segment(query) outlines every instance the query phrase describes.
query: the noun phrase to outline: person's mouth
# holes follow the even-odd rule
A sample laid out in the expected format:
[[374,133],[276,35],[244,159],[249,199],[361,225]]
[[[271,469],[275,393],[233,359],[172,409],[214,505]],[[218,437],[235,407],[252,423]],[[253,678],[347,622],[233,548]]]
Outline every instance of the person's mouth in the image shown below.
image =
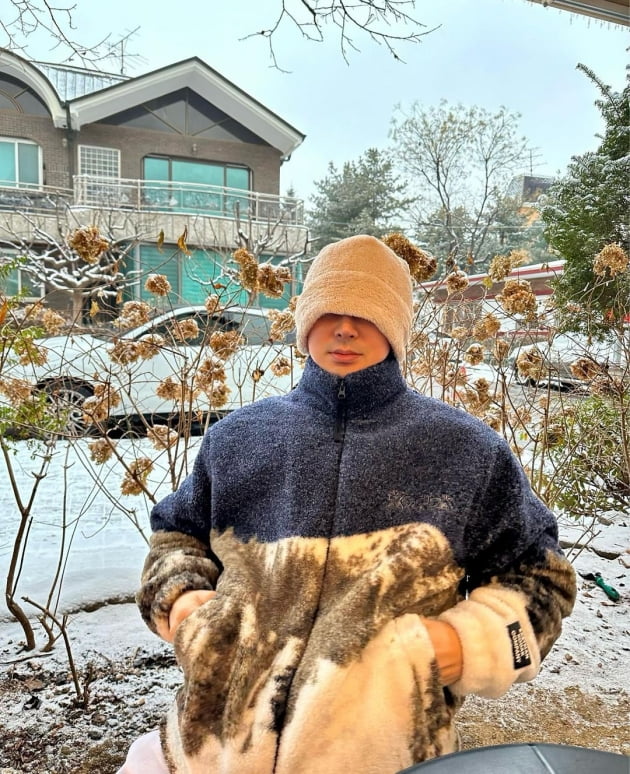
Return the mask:
[[339,362],[343,362],[352,361],[359,357],[360,353],[350,350],[341,349],[331,350],[331,356]]

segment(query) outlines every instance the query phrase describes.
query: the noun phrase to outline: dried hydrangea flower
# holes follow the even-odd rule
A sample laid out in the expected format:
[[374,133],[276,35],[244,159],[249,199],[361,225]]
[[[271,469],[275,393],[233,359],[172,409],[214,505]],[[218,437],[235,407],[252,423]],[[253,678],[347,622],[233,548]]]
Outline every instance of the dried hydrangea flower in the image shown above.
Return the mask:
[[496,255],[490,263],[488,271],[489,277],[495,282],[501,281],[507,277],[514,268],[526,262],[530,258],[526,250],[513,250],[507,255]]
[[116,444],[115,442],[108,439],[99,439],[88,443],[88,447],[91,460],[97,464],[103,464],[109,460],[113,455]]
[[216,313],[221,311],[221,305],[220,296],[214,294],[206,297],[204,302],[204,306],[206,310],[209,315],[213,315]]
[[217,331],[212,334],[209,341],[210,346],[217,356],[225,360],[233,354],[245,341],[238,331]]
[[257,284],[257,289],[262,293],[270,297],[277,298],[281,297],[284,289],[285,284],[290,282],[292,278],[289,268],[283,267],[275,267],[265,262],[258,267]]
[[233,255],[234,261],[240,266],[239,277],[239,281],[243,288],[250,291],[256,291],[258,288],[258,264],[255,257],[248,251],[244,248],[238,248]]
[[507,280],[501,293],[497,295],[497,300],[508,314],[522,314],[530,317],[535,316],[537,305],[536,298],[533,292],[529,281],[512,279],[513,280]]
[[484,377],[480,377],[472,383],[475,389],[479,395],[484,397],[489,395],[491,385],[489,381]]
[[110,243],[101,236],[98,228],[94,226],[82,226],[73,231],[67,239],[67,244],[86,262],[90,264],[95,264],[99,259],[101,255],[109,249]]
[[165,346],[166,342],[164,338],[157,334],[148,334],[143,336],[136,342],[137,346],[137,355],[144,360],[150,359],[158,355]]
[[151,307],[145,301],[127,301],[123,304],[119,318],[124,320],[125,325],[134,326],[142,325],[150,320],[151,314]]
[[147,437],[148,439],[156,449],[161,450],[169,448],[175,445],[178,441],[179,435],[175,430],[165,425],[155,425],[147,429]]
[[599,276],[605,276],[607,272],[612,277],[628,271],[629,262],[629,258],[627,253],[620,245],[614,244],[610,244],[605,246],[595,258],[593,269],[594,273]]
[[227,377],[223,362],[214,358],[206,358],[197,369],[195,375],[195,387],[209,394],[216,384],[225,382]]
[[418,283],[424,282],[430,279],[437,271],[437,262],[435,258],[429,255],[411,242],[407,237],[400,233],[395,232],[387,235],[382,238],[383,242],[408,264],[411,276]]
[[469,284],[469,279],[465,272],[457,269],[445,277],[445,283],[448,295],[451,295],[466,290]]
[[181,384],[172,377],[168,376],[157,385],[156,392],[157,396],[166,400],[180,400],[183,392]]
[[570,364],[570,370],[573,376],[584,381],[588,381],[602,374],[603,368],[596,362],[590,358],[584,357],[580,357],[574,362]]
[[217,384],[213,389],[210,397],[210,403],[213,408],[222,408],[228,401],[229,395],[231,391],[227,385],[223,384]]
[[106,421],[109,416],[109,408],[108,401],[96,396],[90,396],[85,399],[82,404],[83,417],[83,421],[87,423],[101,423]]
[[14,405],[19,405],[25,402],[31,397],[34,386],[25,380],[9,377],[0,377],[0,393],[4,394],[10,401]]
[[41,315],[41,323],[47,334],[56,335],[63,329],[66,324],[66,321],[63,316],[51,309],[45,309]]
[[279,341],[284,339],[288,333],[294,329],[295,325],[294,315],[289,309],[283,310],[272,310],[268,311],[268,316],[272,323],[269,333],[271,341]]
[[483,361],[484,355],[484,351],[483,347],[479,344],[471,344],[464,353],[463,357],[465,361],[471,365],[477,365]]
[[139,347],[137,342],[122,339],[115,342],[113,346],[107,349],[107,352],[111,360],[121,365],[126,365],[137,361],[140,356],[139,353]]
[[459,341],[466,339],[470,334],[469,328],[462,326],[458,326],[454,328],[450,331],[451,337]]
[[108,383],[98,383],[94,385],[94,395],[100,399],[108,402],[110,407],[116,407],[120,405],[122,401],[119,392]]
[[144,286],[147,291],[155,295],[163,297],[167,296],[171,291],[171,285],[167,277],[161,274],[150,274],[147,278]]
[[134,460],[129,464],[121,485],[121,491],[123,495],[138,495],[143,493],[148,477],[153,468],[153,464],[150,459],[142,457]]
[[492,313],[488,313],[482,318],[476,322],[473,328],[473,336],[481,340],[492,338],[498,333],[501,327],[501,324],[498,318]]
[[503,361],[508,355],[510,350],[510,346],[508,342],[502,339],[497,339],[494,344],[493,349],[493,355],[498,362]]
[[533,348],[519,353],[516,360],[516,365],[520,376],[538,381],[545,375],[545,362],[542,352],[536,347]]
[[173,321],[170,326],[170,330],[171,334],[176,341],[184,342],[188,340],[197,338],[199,335],[199,326],[196,320],[190,318]]
[[483,418],[484,423],[490,427],[497,432],[500,432],[502,428],[502,418],[500,413],[494,412],[488,412]]
[[279,356],[274,360],[270,366],[271,371],[275,376],[280,377],[286,376],[290,374],[292,370],[291,362],[287,358],[283,356]]
[[425,347],[429,340],[428,334],[422,330],[418,331],[413,329],[409,342],[408,349],[412,351],[417,349],[421,349]]

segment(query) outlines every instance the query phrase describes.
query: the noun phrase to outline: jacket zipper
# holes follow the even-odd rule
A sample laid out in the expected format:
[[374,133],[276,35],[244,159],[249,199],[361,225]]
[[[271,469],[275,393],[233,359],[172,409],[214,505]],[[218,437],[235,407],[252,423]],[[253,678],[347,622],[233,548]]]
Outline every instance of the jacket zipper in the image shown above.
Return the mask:
[[[337,400],[333,440],[337,443],[343,443],[345,435],[347,409],[346,394],[346,388],[344,380],[340,379],[337,391]],[[287,678],[287,686],[283,713],[277,728],[276,748],[272,772],[276,772],[277,768],[284,727],[286,711],[288,704],[293,680],[299,665],[294,667],[291,673]],[[319,602],[312,617],[311,629],[318,616],[319,610]],[[326,566],[328,562],[328,554],[323,564]],[[341,447],[339,450],[339,460],[343,451]],[[338,460],[337,474],[339,478],[339,462]],[[330,541],[329,543],[327,553],[330,549]]]
[[335,421],[334,434],[333,438],[335,442],[341,442],[344,440],[346,425],[347,406],[346,399],[346,389],[344,380],[341,379],[338,387],[337,396],[337,404]]

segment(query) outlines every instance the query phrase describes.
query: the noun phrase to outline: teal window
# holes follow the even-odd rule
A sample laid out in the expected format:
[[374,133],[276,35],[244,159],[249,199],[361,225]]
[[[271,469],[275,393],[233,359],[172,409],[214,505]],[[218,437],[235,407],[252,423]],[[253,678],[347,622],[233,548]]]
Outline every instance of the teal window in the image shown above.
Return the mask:
[[28,187],[39,186],[41,181],[40,171],[41,167],[39,146],[31,142],[7,138],[0,138],[0,186],[7,187]]
[[145,157],[143,173],[144,181],[144,203],[162,210],[173,210],[181,212],[199,212],[215,215],[233,216],[237,203],[242,214],[246,214],[249,204],[249,195],[251,180],[249,168],[183,159],[175,159],[160,157]]

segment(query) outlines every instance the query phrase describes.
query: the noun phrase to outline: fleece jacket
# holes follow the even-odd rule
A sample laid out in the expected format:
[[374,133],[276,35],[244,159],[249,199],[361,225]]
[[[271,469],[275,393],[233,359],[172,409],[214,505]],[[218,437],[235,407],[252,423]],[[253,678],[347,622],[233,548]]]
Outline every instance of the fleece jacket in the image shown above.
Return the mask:
[[[154,631],[181,593],[195,589],[216,589],[216,596],[193,612],[177,629],[174,645],[184,681],[161,729],[163,751],[171,771],[180,774],[333,774],[347,770],[370,774],[388,774],[455,749],[454,717],[467,693],[498,698],[515,682],[533,679],[575,601],[575,574],[558,547],[556,518],[533,493],[519,463],[498,433],[463,411],[413,392],[406,384],[394,357],[340,379],[308,361],[300,384],[287,396],[266,399],[239,409],[211,427],[204,438],[191,475],[152,510],[152,538],[137,599],[144,619]],[[453,625],[463,646],[463,672],[457,683],[444,688],[423,617],[435,617]]]

